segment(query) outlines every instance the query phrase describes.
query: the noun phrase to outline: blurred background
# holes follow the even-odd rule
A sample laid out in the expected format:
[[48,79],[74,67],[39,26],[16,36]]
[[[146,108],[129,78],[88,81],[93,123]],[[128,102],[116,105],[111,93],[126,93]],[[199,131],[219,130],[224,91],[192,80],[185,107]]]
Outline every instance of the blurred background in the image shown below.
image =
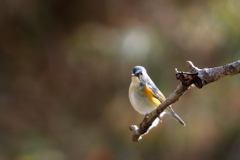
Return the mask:
[[175,77],[175,67],[180,71],[189,71],[185,61],[190,60],[199,68],[220,66],[238,60],[240,56],[240,0],[155,0],[151,1],[139,0],[94,0],[90,1],[74,0],[2,0],[0,4],[0,160],[142,160],[146,159],[159,160],[179,159],[192,160],[209,160],[213,159],[236,160],[240,155],[240,104],[239,99],[240,91],[239,76],[230,77],[208,85],[201,89],[194,88],[189,91],[172,107],[187,124],[186,128],[182,126],[169,116],[165,116],[162,123],[152,130],[138,143],[131,141],[130,125],[140,123],[144,116],[133,110],[128,98],[128,89],[130,82],[131,69],[136,65],[144,66],[156,84],[167,97],[174,90],[179,83]]

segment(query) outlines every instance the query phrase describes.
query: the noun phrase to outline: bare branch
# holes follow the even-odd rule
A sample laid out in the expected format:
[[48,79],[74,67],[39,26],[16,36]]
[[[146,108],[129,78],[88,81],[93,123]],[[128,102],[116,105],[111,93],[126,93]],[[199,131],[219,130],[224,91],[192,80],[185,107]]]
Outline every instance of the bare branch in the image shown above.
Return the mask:
[[132,141],[138,142],[137,141],[141,140],[143,135],[147,134],[152,127],[152,124],[157,117],[170,105],[174,103],[179,100],[179,99],[189,88],[192,84],[193,84],[199,88],[201,88],[205,85],[218,80],[225,77],[234,75],[240,73],[240,60],[238,60],[238,61],[218,67],[210,68],[206,68],[200,69],[194,66],[192,62],[191,61],[187,61],[187,65],[189,66],[190,70],[190,72],[185,72],[177,71],[177,69],[175,69],[176,73],[176,78],[181,81],[181,84],[177,87],[175,91],[169,95],[169,97],[154,110],[146,116],[140,124],[139,127],[135,125],[132,125],[129,127],[132,132]]

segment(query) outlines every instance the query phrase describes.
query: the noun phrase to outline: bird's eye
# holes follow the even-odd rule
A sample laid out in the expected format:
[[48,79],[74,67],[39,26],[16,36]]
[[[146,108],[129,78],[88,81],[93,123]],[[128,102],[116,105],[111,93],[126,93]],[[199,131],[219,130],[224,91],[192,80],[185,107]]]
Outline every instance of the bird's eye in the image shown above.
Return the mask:
[[142,72],[137,72],[139,73],[136,73],[137,78],[138,77],[142,75]]

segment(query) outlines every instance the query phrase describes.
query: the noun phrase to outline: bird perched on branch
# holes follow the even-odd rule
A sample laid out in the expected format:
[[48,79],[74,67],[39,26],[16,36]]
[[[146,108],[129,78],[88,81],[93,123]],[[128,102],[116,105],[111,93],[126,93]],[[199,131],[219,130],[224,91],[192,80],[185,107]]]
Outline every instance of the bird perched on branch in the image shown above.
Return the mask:
[[[135,66],[132,70],[132,80],[129,89],[129,97],[131,104],[135,110],[142,114],[147,114],[154,110],[155,109],[166,99],[159,89],[158,89],[154,83],[148,75],[146,70],[144,67],[140,66]],[[175,113],[171,106],[169,106],[160,114],[159,118],[161,121],[161,117],[165,114],[171,115],[176,120],[181,124],[185,126],[185,124],[183,120]],[[157,122],[158,123],[159,119]]]

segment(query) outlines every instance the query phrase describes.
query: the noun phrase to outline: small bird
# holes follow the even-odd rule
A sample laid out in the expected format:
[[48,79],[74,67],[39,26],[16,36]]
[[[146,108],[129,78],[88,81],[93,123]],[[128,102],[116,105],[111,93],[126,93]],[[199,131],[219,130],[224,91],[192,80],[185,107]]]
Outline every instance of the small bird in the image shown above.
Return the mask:
[[[135,66],[132,70],[132,80],[129,89],[129,97],[131,104],[135,110],[142,114],[146,114],[146,115],[155,109],[166,99],[159,89],[158,89],[154,83],[148,75],[146,70],[144,67],[140,66]],[[185,124],[183,120],[175,113],[171,106],[169,106],[161,113],[159,117],[160,121],[164,114],[166,114],[170,115],[181,124],[185,126]]]

